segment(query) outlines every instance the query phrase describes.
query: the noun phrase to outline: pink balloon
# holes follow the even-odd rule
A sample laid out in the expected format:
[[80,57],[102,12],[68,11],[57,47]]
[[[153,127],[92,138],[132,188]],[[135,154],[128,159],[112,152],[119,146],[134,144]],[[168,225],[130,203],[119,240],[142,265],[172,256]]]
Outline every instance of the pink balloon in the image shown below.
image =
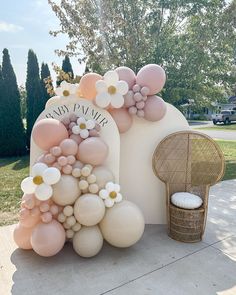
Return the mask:
[[124,107],[130,107],[135,105],[134,94],[135,93],[131,90],[129,90],[125,96],[124,94]]
[[34,215],[34,214],[32,215],[30,211],[29,214],[26,216],[20,216],[19,224],[26,228],[31,228],[35,226],[35,225],[39,223],[40,219],[39,215]]
[[77,159],[78,159],[84,163],[94,165],[99,165],[103,163],[107,157],[108,153],[108,147],[107,145],[101,138],[97,137],[92,137],[85,139],[79,146],[78,150]]
[[19,248],[24,249],[32,249],[31,242],[31,240],[32,228],[27,228],[23,227],[20,223],[18,223],[15,228],[13,233],[13,237],[15,242]]
[[132,117],[127,110],[128,109],[124,109],[120,108],[122,109],[115,109],[109,110],[109,111],[111,115],[115,121],[119,130],[120,133],[124,133],[130,129],[132,125],[133,119]]
[[163,99],[157,96],[149,96],[145,104],[144,111],[144,116],[146,120],[153,121],[157,121],[161,120],[164,116],[166,112],[167,107],[166,104]]
[[91,100],[95,98],[96,96],[96,88],[95,86],[97,81],[102,79],[102,76],[96,73],[86,73],[81,79],[79,85],[79,90],[84,98]]
[[70,137],[70,139],[74,140],[78,145],[84,140],[80,137],[80,135],[75,134],[71,134]]
[[55,119],[49,118],[45,119],[42,119],[37,122],[34,126],[32,130],[32,137],[34,141],[38,147],[44,150],[49,150],[51,147],[59,145],[60,142],[65,139],[68,138],[68,132],[65,126],[59,121]]
[[62,151],[62,153],[64,156],[75,155],[76,155],[78,150],[78,146],[76,142],[74,140],[70,139],[66,139],[64,140],[60,143],[60,147]]
[[36,199],[34,194],[24,194],[22,198],[21,205],[22,203],[22,207],[29,209],[35,208],[34,207],[36,204]]
[[129,87],[129,89],[131,89],[135,83],[136,82],[136,78],[135,74],[130,68],[123,66],[119,67],[116,70],[119,76],[119,80],[123,80],[123,81],[127,82],[127,83]]
[[47,257],[55,255],[63,248],[65,241],[65,232],[63,227],[60,223],[55,220],[53,220],[49,223],[39,223],[34,229],[32,233],[31,240],[31,244],[34,251],[41,256]]
[[166,80],[166,75],[164,69],[158,65],[154,64],[149,64],[140,69],[140,70],[137,75],[137,82],[141,87],[145,86],[149,88],[149,95],[153,95],[159,92],[160,92],[164,85]]

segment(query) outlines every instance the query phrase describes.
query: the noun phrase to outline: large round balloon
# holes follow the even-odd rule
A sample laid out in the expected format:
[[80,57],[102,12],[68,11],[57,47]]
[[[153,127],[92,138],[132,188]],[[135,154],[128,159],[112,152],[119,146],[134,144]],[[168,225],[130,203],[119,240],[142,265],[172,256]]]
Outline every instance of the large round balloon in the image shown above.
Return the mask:
[[108,153],[108,147],[106,143],[100,138],[96,137],[92,137],[85,139],[79,146],[78,150],[77,159],[78,159],[84,163],[94,165],[100,165],[104,162],[107,157]]
[[32,249],[31,240],[31,236],[33,228],[28,228],[24,227],[20,224],[18,223],[14,229],[13,236],[15,242],[19,248],[27,250],[30,249]]
[[54,220],[49,223],[41,223],[37,225],[34,229],[32,233],[31,240],[32,247],[35,252],[41,256],[47,257],[55,255],[63,248],[65,241],[65,231],[63,227],[60,223],[55,220]]
[[68,138],[68,132],[65,126],[59,121],[55,119],[49,118],[45,118],[47,119],[42,119],[37,122],[34,126],[32,130],[32,137],[34,141],[38,147],[44,150],[49,150],[51,147],[59,145],[60,142],[65,139]]
[[119,247],[127,247],[131,246],[137,242],[141,237],[143,233],[145,224],[143,215],[139,208],[135,204],[125,200],[121,202],[116,204],[112,207],[107,209],[105,216],[100,224],[100,228],[104,238],[107,242],[114,246]]
[[160,92],[164,85],[166,80],[166,75],[164,69],[158,65],[154,64],[149,64],[140,69],[139,73],[138,71],[136,82],[142,87],[143,87],[145,86],[149,88],[149,95],[153,95],[159,92]]
[[128,109],[119,108],[121,109],[113,109],[109,110],[109,111],[111,115],[115,121],[119,130],[120,133],[124,133],[129,130],[132,125],[133,119],[132,117],[127,110]]
[[117,72],[119,76],[119,80],[123,80],[123,81],[127,82],[127,83],[129,87],[129,89],[131,89],[135,83],[136,79],[135,73],[130,68],[123,66],[119,67],[114,71],[118,71]]
[[70,175],[62,175],[59,182],[52,186],[53,188],[53,196],[52,198],[55,203],[62,206],[73,204],[77,198],[81,195],[81,191],[80,191],[77,179]]
[[90,100],[94,99],[96,96],[96,88],[95,86],[97,81],[102,79],[102,76],[96,73],[86,73],[81,79],[79,85],[79,89],[83,97]]
[[80,224],[88,226],[92,226],[97,224],[101,221],[104,216],[105,212],[105,206],[103,200],[98,196],[94,194],[86,194],[82,196],[75,202],[74,209],[74,215],[77,220]]
[[65,139],[60,143],[59,147],[60,146],[62,153],[65,156],[76,155],[78,150],[78,144],[72,139]]
[[74,235],[73,242],[73,247],[75,251],[78,254],[83,257],[92,257],[99,253],[103,245],[103,239],[102,235],[98,226],[92,226],[88,227],[84,226]]
[[92,173],[96,176],[96,183],[99,187],[99,189],[105,188],[105,185],[109,182],[114,182],[114,177],[112,173],[107,167],[102,166],[98,166],[94,168]]
[[[19,224],[23,226],[23,227],[30,228],[34,227],[36,224],[40,222],[40,214],[31,214],[31,210],[30,210],[23,208],[20,212]],[[26,210],[27,214],[23,214],[25,213]]]
[[144,117],[146,120],[153,121],[158,121],[162,119],[166,113],[167,107],[167,106],[164,100],[161,98],[157,96],[149,96],[146,102],[144,109]]

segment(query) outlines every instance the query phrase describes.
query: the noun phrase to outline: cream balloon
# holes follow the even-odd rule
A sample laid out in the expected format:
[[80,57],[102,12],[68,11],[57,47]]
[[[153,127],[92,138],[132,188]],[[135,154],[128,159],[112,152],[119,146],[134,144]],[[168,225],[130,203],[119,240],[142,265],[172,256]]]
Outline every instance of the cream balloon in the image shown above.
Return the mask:
[[111,171],[107,168],[103,166],[98,166],[94,168],[92,173],[96,176],[96,183],[99,187],[99,189],[101,189],[105,187],[106,183],[110,182],[114,182],[114,177]]
[[129,247],[136,243],[141,237],[143,233],[145,225],[144,218],[142,213],[140,209],[133,203],[126,200],[116,204],[112,207],[107,210],[105,216],[100,224],[100,228],[103,236],[105,240],[109,243],[114,246],[123,248],[124,247]]
[[86,227],[84,226],[74,235],[73,240],[73,247],[76,253],[83,257],[92,257],[98,254],[100,251],[103,245],[103,238],[100,230],[98,226],[94,226]]
[[105,212],[105,206],[103,200],[98,196],[94,194],[86,194],[82,196],[75,202],[74,209],[74,215],[77,220],[80,224],[88,226],[92,226],[97,224],[101,221],[104,216]]
[[52,186],[53,188],[53,196],[52,198],[55,203],[62,206],[70,205],[74,203],[77,198],[81,195],[81,192],[78,185],[78,181],[73,176],[67,175],[62,175],[59,182]]

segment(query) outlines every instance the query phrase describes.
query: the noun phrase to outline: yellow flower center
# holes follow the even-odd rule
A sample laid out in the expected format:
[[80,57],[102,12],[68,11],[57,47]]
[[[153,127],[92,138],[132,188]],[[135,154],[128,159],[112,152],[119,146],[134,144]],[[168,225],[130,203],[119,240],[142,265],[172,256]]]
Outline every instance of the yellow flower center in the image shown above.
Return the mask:
[[114,86],[109,86],[108,89],[108,93],[112,95],[116,93],[116,87]]
[[63,96],[69,96],[70,94],[71,93],[67,90],[64,90],[63,92]]
[[40,176],[35,176],[33,179],[34,184],[39,185],[43,183],[43,178]]
[[85,123],[81,123],[79,127],[81,128],[79,129],[86,129],[86,127]]
[[113,199],[116,198],[117,194],[115,191],[111,191],[113,192],[110,192],[109,196],[111,196],[109,197]]

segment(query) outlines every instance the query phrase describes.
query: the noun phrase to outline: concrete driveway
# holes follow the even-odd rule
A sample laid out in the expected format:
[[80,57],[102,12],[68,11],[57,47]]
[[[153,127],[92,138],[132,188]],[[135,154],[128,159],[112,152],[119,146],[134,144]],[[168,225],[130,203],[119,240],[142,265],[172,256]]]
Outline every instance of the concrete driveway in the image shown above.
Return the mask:
[[75,254],[70,244],[66,245],[60,253],[54,257],[48,258],[40,257],[32,251],[25,251],[17,249],[12,239],[12,232],[15,225],[0,228],[0,295],[40,295],[44,294],[61,295],[96,295],[100,294],[125,295],[133,294],[138,295],[216,295],[236,295],[236,180],[222,182],[214,186],[210,192],[208,219],[206,230],[203,241],[198,243],[188,244],[175,241],[166,235],[166,225],[147,225],[142,239],[133,247],[126,249],[118,249],[105,244],[98,256],[88,259],[82,258]]

